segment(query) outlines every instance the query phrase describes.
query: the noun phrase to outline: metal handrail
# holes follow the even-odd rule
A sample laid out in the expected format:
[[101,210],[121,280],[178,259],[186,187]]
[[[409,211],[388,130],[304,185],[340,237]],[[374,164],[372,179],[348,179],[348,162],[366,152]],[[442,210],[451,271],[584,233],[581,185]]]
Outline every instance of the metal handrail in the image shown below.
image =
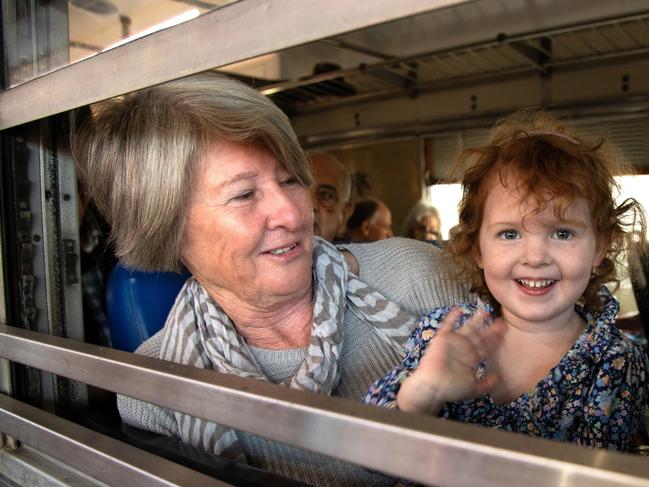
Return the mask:
[[271,384],[149,358],[0,324],[0,356],[21,363],[216,422],[355,463],[396,476],[434,485],[472,486],[478,483],[483,486],[524,485],[531,487],[550,485],[575,486],[649,486],[649,472],[645,458],[587,448],[414,414],[407,414],[365,405],[352,401],[289,389]]
[[76,63],[63,67],[0,93],[0,130],[167,81],[236,62],[395,19],[466,2],[471,0],[374,0],[370,2],[356,2],[352,6],[348,0],[328,0],[326,8],[313,15],[313,3],[301,0],[246,0],[233,3],[204,14],[190,21],[162,30]]
[[0,394],[0,430],[53,457],[109,485],[126,485],[134,487],[169,486],[180,485],[221,486],[231,485],[100,434],[37,408]]

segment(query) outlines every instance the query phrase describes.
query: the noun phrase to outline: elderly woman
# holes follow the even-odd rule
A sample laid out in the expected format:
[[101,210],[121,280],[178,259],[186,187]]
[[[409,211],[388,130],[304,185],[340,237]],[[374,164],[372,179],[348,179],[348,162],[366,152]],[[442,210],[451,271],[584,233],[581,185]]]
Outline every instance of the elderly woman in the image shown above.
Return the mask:
[[[360,400],[370,384],[400,362],[403,345],[415,324],[413,314],[463,300],[462,290],[444,278],[432,247],[413,245],[402,239],[355,249],[361,271],[359,278],[349,272],[345,259],[335,247],[313,236],[313,214],[308,187],[311,183],[310,168],[287,118],[271,101],[246,85],[220,76],[203,74],[153,87],[105,103],[94,110],[92,121],[77,129],[73,143],[81,174],[100,208],[112,226],[117,255],[123,264],[145,270],[176,271],[185,266],[192,274],[180,293],[163,329],[138,349],[140,354],[325,394]],[[391,485],[391,480],[349,464],[122,396],[118,404],[124,422],[173,437],[226,457],[243,459],[253,465],[316,485]]]
[[401,235],[407,238],[411,238],[424,241],[437,241],[441,240],[441,221],[438,209],[422,202],[417,202],[410,210],[404,223]]

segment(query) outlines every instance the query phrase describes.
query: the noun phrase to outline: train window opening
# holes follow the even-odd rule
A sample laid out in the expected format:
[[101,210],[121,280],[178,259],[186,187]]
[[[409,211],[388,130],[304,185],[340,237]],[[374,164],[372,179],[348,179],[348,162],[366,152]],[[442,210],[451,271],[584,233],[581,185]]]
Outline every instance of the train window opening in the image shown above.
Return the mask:
[[[292,18],[265,1],[192,0],[188,1],[59,0],[2,2],[4,77],[0,94],[1,162],[0,323],[17,326],[0,328],[0,378],[0,421],[5,455],[28,450],[4,434],[33,442],[57,458],[56,436],[92,440],[73,447],[61,440],[63,460],[87,473],[108,457],[103,479],[128,485],[162,483],[170,479],[151,479],[141,472],[169,472],[195,486],[208,480],[183,470],[177,472],[161,460],[107,443],[105,452],[91,448],[102,439],[59,420],[63,419],[177,461],[184,444],[124,427],[114,407],[115,390],[199,415],[201,404],[225,404],[234,426],[371,467],[409,474],[390,459],[390,445],[400,445],[416,480],[444,485],[497,485],[524,480],[532,486],[563,479],[595,485],[629,485],[648,481],[639,457],[588,451],[567,445],[551,445],[487,431],[372,410],[334,398],[304,398],[244,383],[226,386],[223,393],[201,373],[184,375],[161,363],[140,362],[136,355],[121,355],[100,338],[102,325],[91,327],[82,287],[84,280],[83,248],[88,242],[79,227],[76,176],[67,141],[68,110],[209,68],[245,80],[270,98],[288,114],[304,147],[333,151],[355,176],[356,194],[383,197],[393,209],[396,234],[410,206],[421,199],[440,209],[443,239],[457,219],[460,185],[442,182],[453,158],[462,147],[475,145],[486,138],[489,125],[501,115],[530,104],[568,110],[578,127],[604,135],[620,145],[642,175],[620,178],[623,196],[632,195],[649,208],[645,190],[649,177],[649,75],[645,69],[649,44],[648,3],[517,1],[505,6],[499,1],[409,1],[401,5],[350,6],[336,0],[306,5],[287,0]],[[192,469],[242,485],[286,485],[291,482],[254,472],[252,477],[222,476],[232,467],[195,452],[182,461]],[[642,315],[632,283],[626,279],[616,295],[622,302],[621,320]],[[221,6],[231,5],[238,13],[221,25],[228,43],[204,22]],[[169,385],[203,399],[188,405],[166,392]],[[175,54],[174,34],[193,41]],[[240,18],[245,10],[256,16],[256,30]],[[304,438],[306,430],[322,432],[320,441]],[[450,468],[435,471],[431,455]],[[134,466],[119,465],[121,459],[132,455]],[[270,410],[281,419],[261,421]],[[104,257],[93,255],[86,262],[95,265]],[[19,327],[37,334],[20,335]]]
[[[134,1],[112,0],[58,0],[35,7],[28,2],[19,1],[3,4],[3,28],[4,44],[7,48],[8,87],[15,86],[69,64],[74,63],[150,34],[191,20],[214,9],[222,7],[237,0],[204,0],[192,2],[179,2],[171,0],[138,0]],[[30,47],[32,40],[38,40],[36,57]]]

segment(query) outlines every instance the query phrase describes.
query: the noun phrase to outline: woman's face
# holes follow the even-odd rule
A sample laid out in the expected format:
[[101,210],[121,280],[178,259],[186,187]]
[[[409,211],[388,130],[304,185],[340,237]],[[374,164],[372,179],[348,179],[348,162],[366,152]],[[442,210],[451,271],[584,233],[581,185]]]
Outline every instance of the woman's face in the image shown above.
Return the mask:
[[440,240],[440,220],[433,215],[429,214],[424,214],[418,221],[414,228],[414,238],[420,240]]
[[220,142],[211,145],[197,175],[197,184],[189,206],[183,246],[183,262],[196,278],[220,304],[240,302],[256,306],[290,300],[311,290],[313,212],[308,189],[291,176],[268,149],[260,144],[240,144]]

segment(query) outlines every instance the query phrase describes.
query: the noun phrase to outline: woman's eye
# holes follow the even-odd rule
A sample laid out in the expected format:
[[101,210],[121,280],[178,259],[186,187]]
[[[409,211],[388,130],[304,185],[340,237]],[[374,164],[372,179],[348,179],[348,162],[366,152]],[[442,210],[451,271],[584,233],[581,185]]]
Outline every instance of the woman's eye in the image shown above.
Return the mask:
[[518,232],[514,230],[505,230],[501,232],[500,231],[499,237],[505,240],[514,240],[518,238]]
[[281,181],[281,184],[285,186],[289,186],[297,184],[299,184],[299,182],[297,178],[293,176],[288,176],[290,177],[287,177]]
[[252,199],[254,195],[254,191],[250,190],[238,194],[232,198],[232,200],[237,201],[246,201]]
[[559,229],[554,232],[554,237],[560,240],[569,240],[574,234],[571,230],[565,229]]

